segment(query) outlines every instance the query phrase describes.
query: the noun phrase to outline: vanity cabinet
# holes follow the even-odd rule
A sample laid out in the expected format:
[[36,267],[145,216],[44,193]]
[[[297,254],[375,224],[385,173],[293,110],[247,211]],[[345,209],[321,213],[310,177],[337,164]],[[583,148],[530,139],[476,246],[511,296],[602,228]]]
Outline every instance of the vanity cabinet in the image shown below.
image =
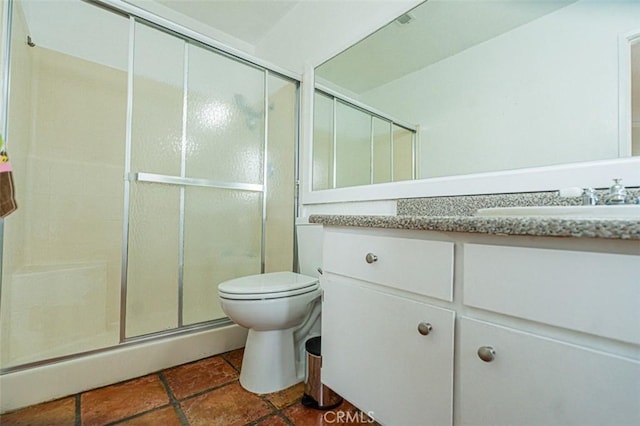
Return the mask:
[[[420,296],[431,291],[443,298],[450,297],[452,284],[453,244],[446,242],[436,242],[398,238],[383,238],[346,233],[334,233],[330,230],[325,232],[322,329],[322,382],[383,424],[394,425],[413,425],[418,418],[425,424],[438,425],[451,424],[453,411],[453,377],[454,311],[424,303]],[[430,269],[436,276],[428,279]],[[354,238],[348,245],[343,242]]]
[[418,426],[423,425],[612,425],[640,425],[640,244],[625,242],[595,243],[577,239],[520,238],[418,231],[325,227],[324,247],[323,358],[322,378],[325,384],[384,425]]

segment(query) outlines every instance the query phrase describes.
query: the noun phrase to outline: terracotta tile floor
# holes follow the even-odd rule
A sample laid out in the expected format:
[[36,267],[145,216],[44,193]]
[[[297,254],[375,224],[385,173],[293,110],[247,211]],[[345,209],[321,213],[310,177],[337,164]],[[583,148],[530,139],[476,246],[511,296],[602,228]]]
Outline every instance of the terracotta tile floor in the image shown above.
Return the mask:
[[357,424],[376,425],[355,407],[346,401],[333,410],[323,411],[306,408],[299,402],[305,388],[302,383],[276,393],[257,395],[245,391],[238,382],[243,351],[240,349],[131,380],[0,415],[1,426],[20,425],[84,426],[117,425],[141,426],[145,425],[180,426],[217,425],[230,426],[241,425],[264,426],[306,426],[344,424],[352,425]]

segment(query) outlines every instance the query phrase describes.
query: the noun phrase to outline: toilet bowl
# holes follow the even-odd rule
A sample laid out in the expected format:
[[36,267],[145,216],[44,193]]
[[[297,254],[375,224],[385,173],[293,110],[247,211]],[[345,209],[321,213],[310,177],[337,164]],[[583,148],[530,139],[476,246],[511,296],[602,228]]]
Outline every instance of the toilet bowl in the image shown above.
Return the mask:
[[275,392],[296,384],[304,379],[304,343],[308,337],[319,335],[320,315],[320,299],[321,291],[317,269],[320,265],[322,227],[317,225],[306,225],[303,230],[297,225],[298,239],[305,242],[299,245],[300,270],[309,274],[302,274],[291,272],[276,272],[243,277],[223,282],[218,287],[218,293],[221,306],[226,315],[237,324],[249,329],[245,347],[240,375],[240,384],[248,391],[261,394]]
[[319,279],[290,272],[278,272],[239,278],[221,283],[218,288],[221,306],[226,315],[236,323],[249,329],[240,376],[240,383],[246,389],[255,393],[270,393],[286,388],[300,381],[296,364],[296,345],[294,333],[310,316],[320,296]]

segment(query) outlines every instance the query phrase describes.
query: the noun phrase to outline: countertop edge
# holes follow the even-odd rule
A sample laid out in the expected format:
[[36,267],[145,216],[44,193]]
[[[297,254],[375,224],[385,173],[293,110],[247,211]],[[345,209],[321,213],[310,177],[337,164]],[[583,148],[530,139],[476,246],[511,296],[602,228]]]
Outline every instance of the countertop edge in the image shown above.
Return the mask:
[[630,240],[640,240],[640,220],[622,220],[616,219],[549,217],[517,217],[513,216],[493,217],[461,216],[413,216],[409,215],[389,216],[363,215],[311,215],[308,222],[336,226],[397,229],[450,232],[481,233],[485,234],[498,235],[587,238],[596,238]]

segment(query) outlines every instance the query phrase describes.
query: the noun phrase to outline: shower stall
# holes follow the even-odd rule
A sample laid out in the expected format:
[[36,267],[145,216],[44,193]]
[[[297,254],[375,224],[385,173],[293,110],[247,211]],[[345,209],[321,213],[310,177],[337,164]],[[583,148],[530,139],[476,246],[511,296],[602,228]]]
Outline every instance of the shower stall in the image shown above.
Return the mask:
[[13,168],[18,210],[2,221],[2,284],[0,290],[0,366],[4,374],[122,346],[229,325],[217,301],[217,284],[226,279],[263,272],[293,269],[297,128],[298,80],[228,53],[162,24],[120,9],[85,1],[45,2],[18,0],[3,1],[4,87],[2,131]]

